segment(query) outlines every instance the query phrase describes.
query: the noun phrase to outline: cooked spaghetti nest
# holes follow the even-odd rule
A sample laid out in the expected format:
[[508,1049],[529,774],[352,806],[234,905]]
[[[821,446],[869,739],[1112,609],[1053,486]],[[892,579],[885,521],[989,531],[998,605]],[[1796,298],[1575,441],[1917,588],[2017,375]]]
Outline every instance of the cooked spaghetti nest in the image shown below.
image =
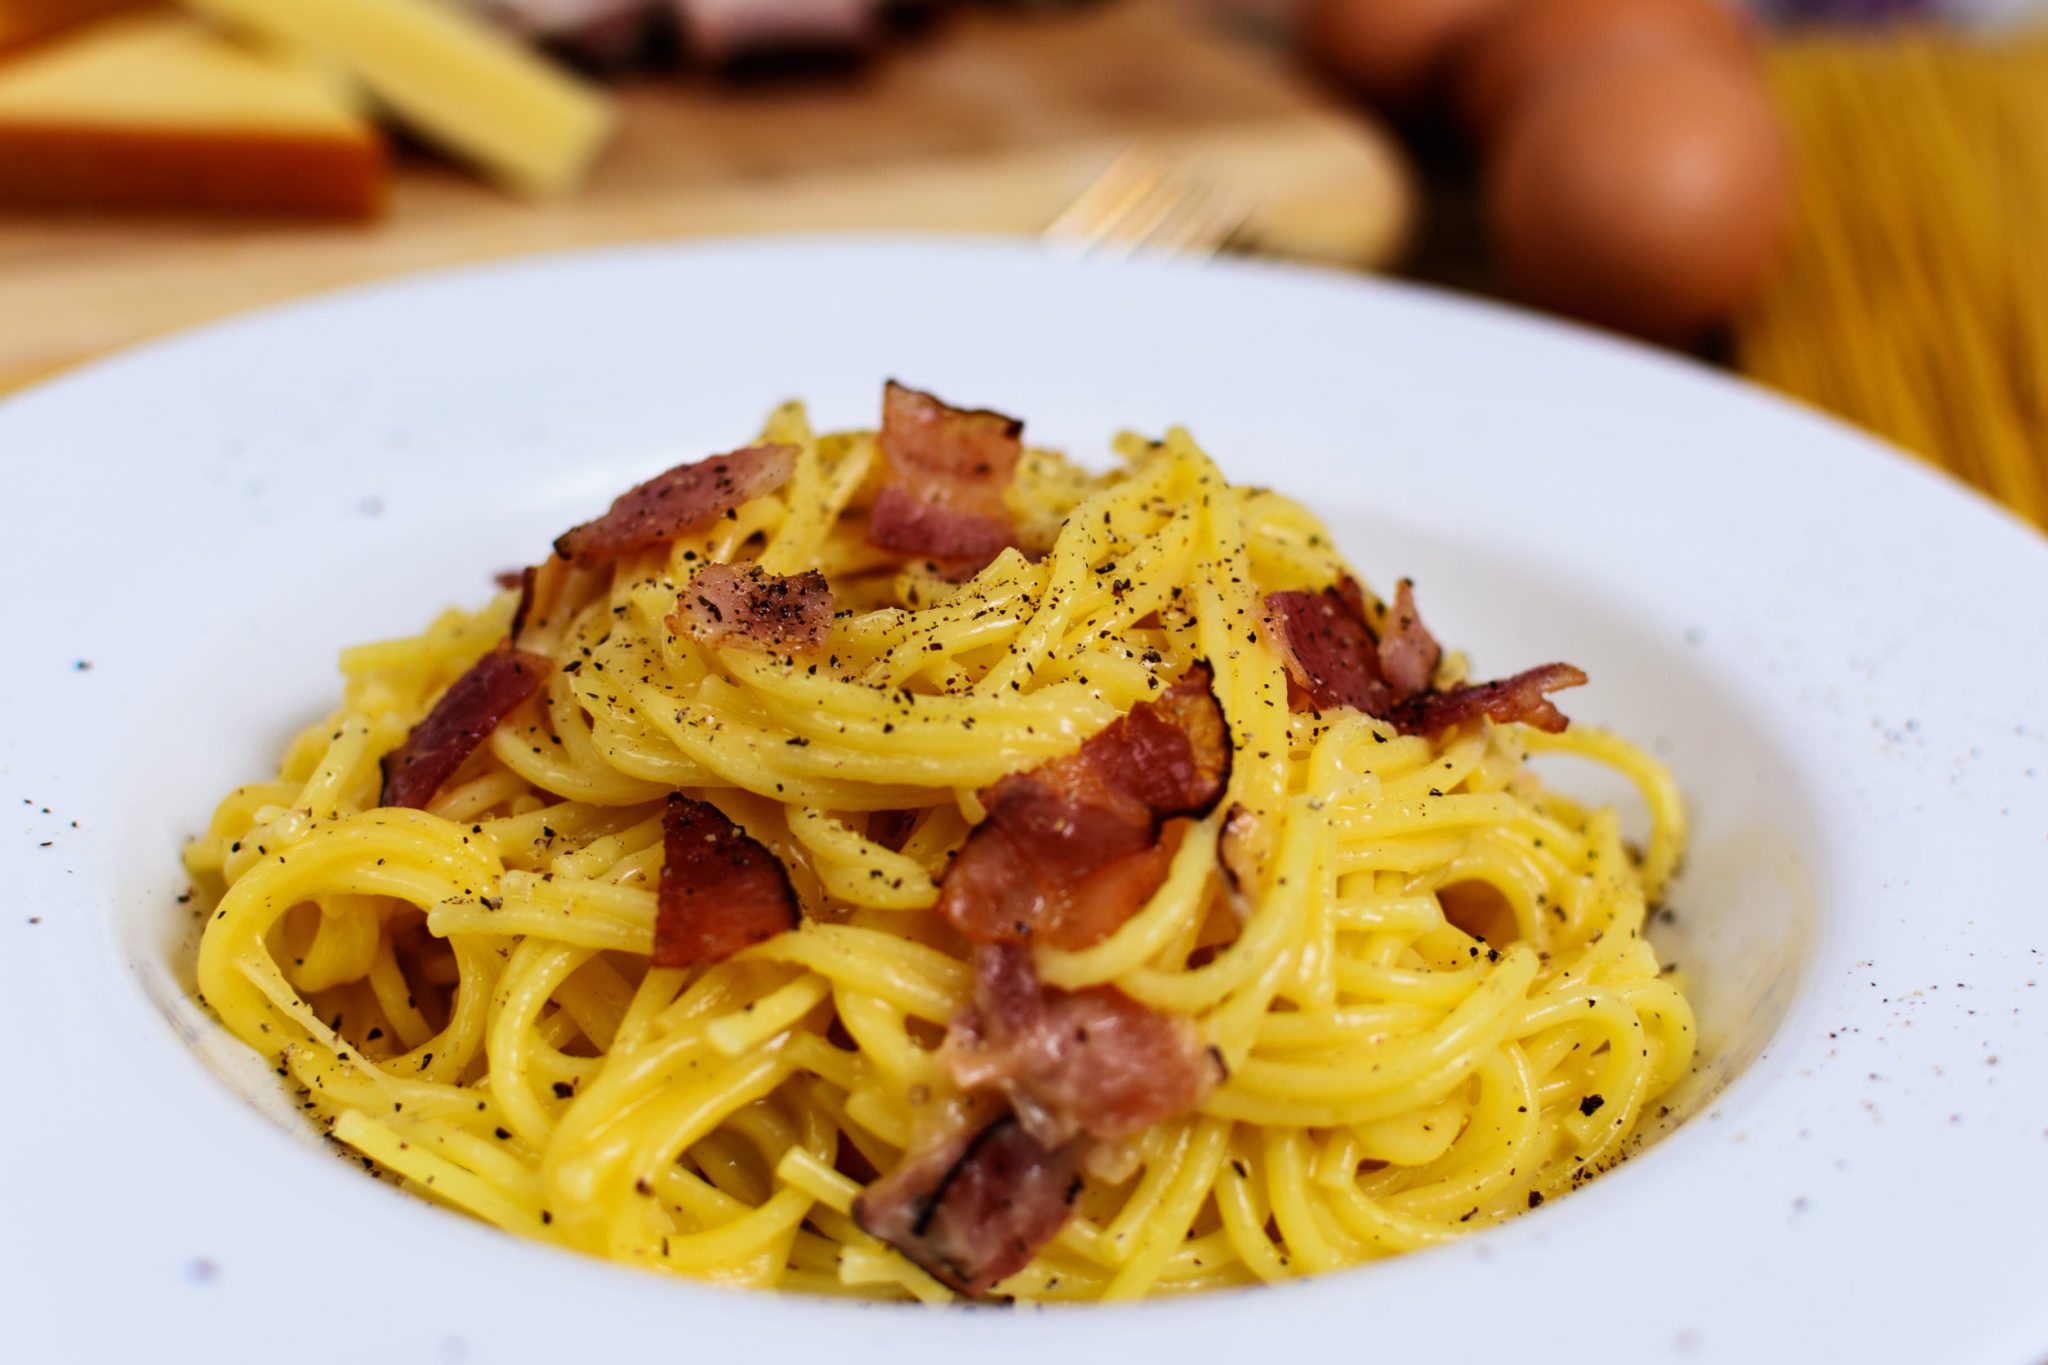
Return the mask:
[[[1347,571],[1316,517],[1274,492],[1229,484],[1186,432],[1117,440],[1118,467],[1098,476],[1045,451],[1027,451],[1008,495],[1015,526],[1043,557],[1006,551],[964,583],[873,550],[859,527],[878,459],[874,433],[816,434],[796,404],[773,413],[765,436],[799,451],[789,484],[699,533],[618,561],[586,608],[521,640],[556,663],[543,692],[512,713],[424,810],[379,808],[380,765],[451,683],[506,635],[516,594],[441,615],[419,636],[345,650],[342,706],[291,742],[275,779],[236,788],[184,856],[210,904],[197,964],[203,1000],[238,1037],[276,1064],[305,1110],[339,1143],[412,1191],[518,1234],[639,1266],[750,1287],[942,1302],[953,1294],[853,1219],[860,1176],[887,1170],[956,1098],[933,1049],[972,988],[968,949],[930,909],[988,783],[1060,756],[1203,660],[1236,743],[1227,799],[1179,842],[1167,880],[1123,926],[1092,948],[1034,951],[1040,980],[1069,990],[1102,985],[1192,1022],[1228,1070],[1196,1110],[1151,1126],[1087,1178],[1064,1229],[998,1291],[1022,1301],[1124,1299],[1286,1279],[1448,1241],[1528,1210],[1615,1161],[1694,1056],[1692,1012],[1644,939],[1645,920],[1681,855],[1685,814],[1666,770],[1627,741],[1582,727],[1557,735],[1486,721],[1425,739],[1351,710],[1290,712],[1282,659],[1258,623],[1264,593],[1327,587]],[[780,858],[804,908],[801,926],[706,969],[650,968],[666,796],[678,790],[709,800]],[[700,647],[664,624],[681,588],[705,562],[755,561],[776,574],[822,569],[839,605],[825,658]],[[1623,773],[1648,804],[1648,841],[1631,849],[1612,809],[1586,809],[1538,783],[1528,756],[1570,752]],[[1234,807],[1254,817],[1257,884],[1224,897],[1214,835]],[[918,813],[900,849],[867,837],[876,811]]]

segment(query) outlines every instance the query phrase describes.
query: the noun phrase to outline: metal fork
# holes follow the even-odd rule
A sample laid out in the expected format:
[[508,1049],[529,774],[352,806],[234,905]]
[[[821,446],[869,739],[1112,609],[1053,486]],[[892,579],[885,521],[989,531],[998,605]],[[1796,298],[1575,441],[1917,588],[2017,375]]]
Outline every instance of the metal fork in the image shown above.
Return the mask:
[[1118,258],[1140,251],[1207,257],[1228,247],[1251,218],[1252,204],[1246,197],[1178,172],[1150,150],[1136,146],[1123,152],[1060,213],[1042,235],[1062,255]]

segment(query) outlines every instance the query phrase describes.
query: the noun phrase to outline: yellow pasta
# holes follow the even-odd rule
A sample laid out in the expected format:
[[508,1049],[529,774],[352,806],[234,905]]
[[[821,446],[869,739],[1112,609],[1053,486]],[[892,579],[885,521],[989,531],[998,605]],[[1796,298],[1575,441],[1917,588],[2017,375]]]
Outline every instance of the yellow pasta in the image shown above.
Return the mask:
[[1797,230],[1785,259],[1735,329],[1739,362],[1754,377],[1853,420],[1983,489],[2038,525],[2048,525],[2048,268],[2039,242],[2048,225],[2048,160],[2039,152],[2048,130],[2048,37],[2037,32],[2000,41],[1905,28],[1877,35],[1820,34],[1781,41],[1770,54],[1770,81],[1791,135],[1800,183]]
[[[1186,432],[1120,441],[1121,468],[1095,476],[1047,452],[1029,451],[1010,495],[1015,523],[1049,544],[1041,559],[1008,552],[960,584],[865,550],[858,528],[877,458],[871,433],[817,436],[794,405],[774,414],[768,434],[800,449],[794,478],[710,529],[619,560],[586,606],[523,637],[556,671],[420,810],[379,809],[380,761],[509,627],[515,596],[440,616],[420,636],[349,649],[341,708],[290,745],[277,778],[230,792],[185,859],[212,903],[197,965],[204,1001],[240,1039],[275,1062],[307,1112],[388,1179],[505,1230],[651,1270],[739,1285],[939,1303],[954,1296],[852,1216],[863,1178],[888,1168],[956,1093],[933,1047],[973,987],[967,947],[932,910],[950,858],[980,816],[979,787],[1062,755],[1203,660],[1237,745],[1226,802],[1182,837],[1162,885],[1129,920],[1092,947],[1034,952],[1041,981],[1066,991],[1105,986],[1191,1021],[1229,1068],[1198,1109],[1154,1125],[1090,1171],[1067,1226],[997,1292],[1025,1301],[1127,1299],[1281,1280],[1436,1244],[1521,1213],[1614,1162],[1693,1059],[1693,1017],[1642,935],[1684,846],[1683,806],[1662,766],[1618,737],[1578,728],[1556,736],[1484,721],[1426,739],[1350,710],[1290,713],[1283,659],[1259,624],[1266,592],[1328,586],[1346,570],[1312,514],[1276,494],[1231,487]],[[714,801],[784,863],[804,908],[801,926],[707,968],[650,967],[663,853],[660,802],[675,788]],[[701,565],[738,559],[786,572],[825,566],[841,609],[822,660],[698,644],[663,621]],[[1640,852],[1623,843],[1617,817],[1547,792],[1526,763],[1531,752],[1565,752],[1613,767],[1641,789],[1650,833]],[[1253,813],[1250,884],[1226,889],[1216,836],[1228,808]],[[872,837],[881,811],[911,815],[901,844]]]

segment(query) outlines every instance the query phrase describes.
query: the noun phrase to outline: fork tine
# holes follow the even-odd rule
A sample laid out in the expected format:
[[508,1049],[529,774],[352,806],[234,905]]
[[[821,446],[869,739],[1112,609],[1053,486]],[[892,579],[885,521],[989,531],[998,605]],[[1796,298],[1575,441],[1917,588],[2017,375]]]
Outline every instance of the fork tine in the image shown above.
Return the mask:
[[1251,205],[1245,198],[1172,171],[1159,157],[1136,145],[1122,153],[1068,205],[1045,231],[1044,238],[1074,255],[1099,254],[1119,258],[1140,250],[1209,254],[1224,248],[1250,217]]
[[1137,201],[1114,227],[1097,245],[1098,253],[1121,258],[1151,244],[1183,214],[1191,199],[1185,184],[1162,177],[1143,198]]
[[1176,222],[1156,232],[1146,245],[1175,254],[1213,253],[1226,247],[1240,232],[1250,217],[1249,204],[1240,197],[1210,186],[1203,186],[1186,203]]
[[1135,148],[1123,152],[1079,194],[1045,231],[1045,238],[1070,244],[1083,252],[1111,235],[1165,181],[1164,167]]

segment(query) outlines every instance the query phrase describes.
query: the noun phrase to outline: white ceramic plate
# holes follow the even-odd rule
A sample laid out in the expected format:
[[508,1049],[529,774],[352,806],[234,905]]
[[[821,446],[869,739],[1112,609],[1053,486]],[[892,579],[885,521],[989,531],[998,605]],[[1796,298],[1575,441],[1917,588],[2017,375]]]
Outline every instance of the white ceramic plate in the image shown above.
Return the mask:
[[[1503,311],[1389,285],[1257,265],[1076,267],[1016,245],[796,240],[567,256],[408,282],[252,317],[115,359],[0,407],[12,624],[0,688],[6,918],[0,925],[0,1147],[8,1334],[27,1359],[145,1357],[547,1360],[1061,1360],[1081,1357],[1366,1359],[2023,1361],[2048,1351],[2048,917],[2048,544],[1979,499],[1842,428],[1691,365]],[[1025,415],[1037,440],[1097,453],[1115,428],[1186,422],[1229,471],[1307,496],[1375,582],[1414,572],[1436,629],[1493,672],[1563,656],[1592,672],[1571,713],[1646,738],[1675,768],[1695,805],[1695,850],[1659,942],[1692,976],[1708,1063],[1676,1107],[1677,1130],[1589,1188],[1457,1245],[1300,1285],[1127,1309],[1023,1313],[880,1310],[682,1285],[510,1239],[376,1185],[307,1137],[262,1070],[182,993],[191,929],[176,852],[227,786],[269,771],[285,735],[332,703],[341,645],[413,630],[639,477],[745,438],[774,401],[801,394],[825,425],[869,424],[889,375]]]

